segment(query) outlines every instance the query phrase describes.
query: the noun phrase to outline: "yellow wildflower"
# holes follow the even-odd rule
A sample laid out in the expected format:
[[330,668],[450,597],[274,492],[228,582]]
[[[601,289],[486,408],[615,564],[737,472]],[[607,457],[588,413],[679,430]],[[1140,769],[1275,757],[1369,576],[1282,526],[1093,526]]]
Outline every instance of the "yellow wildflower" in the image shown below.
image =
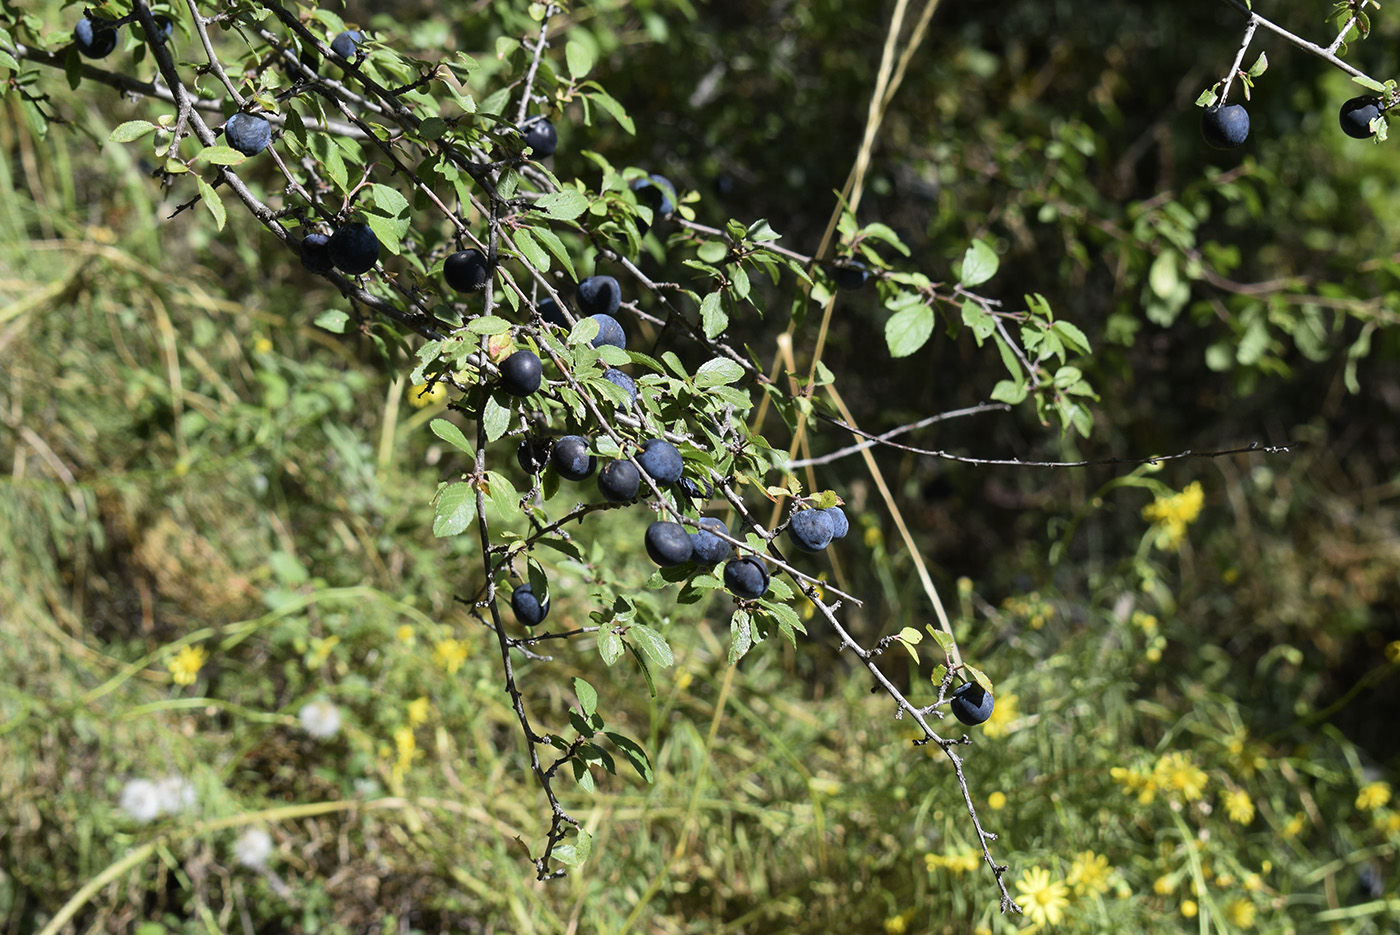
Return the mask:
[[425,408],[446,401],[448,393],[446,385],[439,382],[432,385],[431,390],[426,383],[414,385],[409,395],[409,401],[416,408]]
[[1153,779],[1157,787],[1178,792],[1185,801],[1193,801],[1202,798],[1208,778],[1205,772],[1195,765],[1184,752],[1172,752],[1161,757],[1153,768]]
[[400,726],[394,730],[394,739],[399,763],[404,764],[411,761],[416,751],[416,741],[412,729],[407,726]]
[[1236,899],[1225,908],[1224,915],[1236,927],[1243,929],[1251,928],[1255,922],[1257,910],[1253,903],[1243,899]]
[[1223,796],[1223,805],[1230,820],[1241,825],[1248,825],[1253,819],[1255,811],[1252,801],[1248,793],[1241,789],[1227,790]]
[[318,638],[313,641],[311,651],[306,660],[307,670],[314,670],[324,664],[334,648],[340,641],[340,636],[331,636],[326,638]]
[[1174,891],[1176,884],[1176,880],[1170,875],[1162,875],[1155,880],[1153,884],[1153,891],[1159,895],[1167,895]]
[[883,925],[884,930],[887,935],[903,935],[907,930],[909,921],[913,918],[914,910],[907,910],[903,913],[892,916],[885,919]]
[[407,624],[398,626],[395,632],[396,638],[402,643],[406,645],[411,645],[416,641],[415,632],[412,626]]
[[1381,808],[1376,811],[1373,820],[1374,827],[1384,833],[1394,835],[1400,832],[1400,814],[1390,809]]
[[452,638],[448,638],[438,641],[435,645],[433,652],[433,661],[450,675],[455,674],[468,657],[470,653],[469,644]]
[[996,698],[991,717],[982,725],[985,736],[995,739],[1006,735],[1011,732],[1010,724],[1019,717],[1018,696],[1014,694],[1008,693]]
[[1106,893],[1110,888],[1112,873],[1106,856],[1097,854],[1091,850],[1079,853],[1071,864],[1066,881],[1077,895]]
[[925,854],[926,869],[931,872],[937,869],[945,869],[958,874],[975,871],[981,863],[981,855],[969,852],[945,855]]
[[273,349],[273,344],[267,337],[259,337],[254,341],[253,348],[254,352],[260,354],[265,354],[269,352]]
[[1184,539],[1187,526],[1198,518],[1204,501],[1203,489],[1200,482],[1196,481],[1187,486],[1182,492],[1166,496],[1159,494],[1153,502],[1142,509],[1142,516],[1154,525],[1157,531],[1156,547],[1175,551]]
[[184,646],[179,649],[168,664],[168,669],[174,682],[179,685],[186,686],[194,684],[198,674],[208,657],[206,650],[199,646]]
[[1281,832],[1284,839],[1290,839],[1297,836],[1302,830],[1305,823],[1305,819],[1303,813],[1297,813],[1286,822]]
[[409,703],[407,707],[407,718],[410,726],[415,726],[424,723],[428,720],[430,709],[430,705],[429,700],[425,697],[420,697]]
[[1140,804],[1149,804],[1155,796],[1156,786],[1153,777],[1138,768],[1112,767],[1109,774],[1113,780],[1123,786],[1124,795],[1136,794]]
[[1384,653],[1387,660],[1393,663],[1400,662],[1400,640],[1388,642],[1384,649]]
[[1372,782],[1362,787],[1358,794],[1355,805],[1359,809],[1367,811],[1386,805],[1391,797],[1391,789],[1388,783],[1382,782]]
[[1005,807],[1007,800],[1005,794],[1000,791],[995,791],[988,796],[988,806],[993,810],[999,810]]
[[1069,890],[1062,881],[1052,881],[1049,870],[1037,866],[1024,872],[1015,886],[1021,895],[1020,901],[1026,914],[1036,927],[1059,924],[1063,916],[1063,910],[1069,906]]
[[1248,892],[1255,892],[1261,890],[1263,886],[1263,881],[1259,874],[1253,873],[1249,873],[1242,882],[1242,888]]
[[1181,915],[1188,919],[1196,917],[1198,913],[1198,907],[1195,901],[1189,899],[1182,902],[1180,908]]

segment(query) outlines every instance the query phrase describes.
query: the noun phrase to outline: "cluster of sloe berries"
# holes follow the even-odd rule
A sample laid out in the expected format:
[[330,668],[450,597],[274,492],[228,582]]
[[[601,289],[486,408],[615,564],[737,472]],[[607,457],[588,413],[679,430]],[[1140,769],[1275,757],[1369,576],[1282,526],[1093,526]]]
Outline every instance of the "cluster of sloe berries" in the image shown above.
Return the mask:
[[[1213,148],[1223,150],[1236,148],[1246,141],[1250,128],[1250,116],[1242,104],[1217,105],[1204,109],[1201,119],[1201,133],[1207,144]],[[1387,105],[1380,96],[1358,96],[1347,101],[1340,107],[1339,122],[1342,130],[1347,136],[1357,139],[1368,139],[1376,136],[1375,121],[1385,112]]]

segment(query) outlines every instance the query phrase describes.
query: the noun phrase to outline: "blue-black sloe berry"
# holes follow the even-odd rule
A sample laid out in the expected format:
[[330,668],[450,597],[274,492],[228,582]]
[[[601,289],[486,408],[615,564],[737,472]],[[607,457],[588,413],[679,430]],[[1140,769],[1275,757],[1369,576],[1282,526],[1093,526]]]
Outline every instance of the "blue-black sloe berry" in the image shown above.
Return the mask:
[[626,335],[620,323],[610,315],[604,314],[595,314],[588,317],[598,322],[599,328],[598,334],[592,339],[591,346],[596,347],[604,345],[610,345],[625,350],[626,344]]
[[723,575],[725,586],[736,596],[746,599],[755,599],[761,597],[768,588],[771,575],[762,561],[752,555],[726,563]]
[[1211,148],[1225,150],[1237,147],[1244,143],[1248,135],[1250,127],[1250,117],[1243,105],[1236,104],[1205,108],[1201,120],[1201,131],[1204,139]]
[[628,374],[617,368],[609,368],[603,372],[604,379],[624,390],[631,401],[635,401],[637,394],[637,388],[635,382]]
[[527,349],[521,349],[500,363],[501,387],[508,393],[517,397],[526,397],[537,391],[541,384],[542,365],[539,357],[533,352]]
[[346,30],[338,34],[331,43],[331,50],[345,59],[352,59],[356,54],[358,45],[364,40],[361,32],[357,30]]
[[993,695],[974,682],[968,682],[955,689],[950,699],[950,710],[965,725],[980,725],[992,715],[994,703]]
[[788,533],[790,541],[800,550],[811,553],[819,552],[827,547],[833,538],[834,532],[831,516],[824,510],[811,509],[794,512],[789,521]]
[[699,531],[690,534],[692,540],[694,561],[702,564],[713,565],[728,559],[732,553],[732,544],[715,534],[716,532],[727,535],[729,531],[723,521],[715,517],[703,517],[698,520]]
[[537,308],[542,319],[547,323],[568,329],[569,323],[559,305],[554,298],[547,296],[539,300]]
[[79,52],[85,57],[94,58],[103,58],[115,49],[118,39],[117,31],[109,27],[99,25],[93,20],[85,16],[76,25],[74,31],[74,39]]
[[833,531],[832,534],[832,539],[841,539],[845,537],[849,530],[849,521],[843,509],[839,506],[833,506],[825,510],[830,519]]
[[554,126],[547,118],[537,117],[525,124],[522,129],[525,144],[533,150],[533,158],[542,159],[553,154],[557,146],[557,132]]
[[648,554],[655,563],[662,567],[673,567],[683,564],[692,558],[693,546],[689,533],[680,524],[667,521],[654,521],[648,528],[645,534],[644,541]]
[[379,259],[381,246],[377,237],[367,224],[360,222],[352,222],[341,227],[332,234],[328,243],[328,251],[332,264],[343,273],[354,275],[362,274],[373,268]]
[[224,128],[225,138],[229,146],[246,156],[253,156],[267,148],[271,140],[271,125],[266,118],[256,114],[236,113],[226,121]]
[[511,598],[511,606],[518,621],[526,627],[535,627],[543,621],[549,612],[550,600],[548,594],[542,602],[535,596],[529,583],[524,583],[514,589]]
[[683,460],[678,450],[669,442],[662,439],[652,439],[643,443],[642,451],[636,459],[644,471],[659,484],[669,484],[677,482],[681,477],[683,469]]
[[609,463],[598,473],[598,487],[604,498],[611,502],[628,502],[636,497],[640,487],[640,474],[631,462],[619,459]]
[[845,264],[828,266],[828,270],[837,288],[842,290],[851,291],[860,289],[866,285],[870,275],[868,267],[862,262],[857,260],[849,260]]
[[1381,115],[1381,99],[1373,96],[1361,96],[1346,101],[1340,109],[1339,118],[1341,128],[1350,137],[1358,139],[1367,139],[1375,136],[1375,132],[1371,127],[1371,122]]
[[478,249],[471,248],[450,254],[444,262],[443,269],[444,282],[456,291],[466,292],[478,290],[484,287],[489,275],[488,264],[485,256]]
[[595,275],[586,278],[579,283],[576,290],[576,301],[583,314],[591,316],[601,314],[612,316],[620,308],[621,290],[618,282],[613,276]]
[[588,442],[584,437],[574,435],[560,437],[555,443],[550,456],[551,463],[559,475],[565,479],[573,481],[581,481],[592,475],[596,467],[596,457],[587,452]]
[[300,246],[301,263],[311,273],[323,274],[330,272],[333,267],[328,250],[329,236],[322,233],[309,233],[303,239]]
[[547,437],[527,436],[521,443],[517,450],[517,460],[521,468],[526,474],[535,475],[539,473],[550,463],[552,444]]

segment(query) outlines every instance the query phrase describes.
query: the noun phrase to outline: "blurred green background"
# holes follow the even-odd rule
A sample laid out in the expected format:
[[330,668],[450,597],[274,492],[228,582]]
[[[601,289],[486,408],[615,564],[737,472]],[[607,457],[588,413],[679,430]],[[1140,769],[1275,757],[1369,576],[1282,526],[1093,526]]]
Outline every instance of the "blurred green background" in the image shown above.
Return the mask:
[[[597,686],[608,721],[651,751],[656,780],[601,776],[593,793],[562,782],[567,806],[594,836],[591,860],[565,878],[540,885],[529,862],[549,825],[501,679],[494,639],[457,604],[483,586],[477,544],[431,536],[433,491],[455,469],[404,378],[413,363],[311,323],[345,301],[237,210],[222,232],[151,178],[140,146],[104,143],[115,124],[167,110],[37,67],[45,107],[62,120],[40,134],[12,82],[0,107],[0,454],[0,932],[997,932],[1053,921],[1058,931],[1390,932],[1400,923],[1394,803],[1400,568],[1397,340],[1400,169],[1393,148],[1343,137],[1335,113],[1359,88],[1334,69],[1260,32],[1271,65],[1253,92],[1250,142],[1225,154],[1204,147],[1192,101],[1230,66],[1243,29],[1225,3],[1095,4],[1040,1],[940,5],[879,131],[859,220],[889,223],[912,249],[897,265],[943,281],[974,236],[996,245],[1002,271],[982,290],[1012,307],[1038,292],[1094,344],[1081,366],[1101,394],[1088,440],[1040,424],[1030,407],[942,423],[903,440],[976,457],[1071,460],[1286,444],[1288,452],[1071,469],[972,467],[879,448],[874,457],[951,613],[965,654],[997,682],[997,714],[962,751],[974,800],[1027,916],[1002,916],[947,758],[928,751],[816,622],[795,651],[775,639],[728,668],[728,607],[676,605],[666,634],[678,655],[651,698],[640,675],[575,642],[519,667],[534,717],[562,730],[577,675]],[[557,25],[598,50],[597,80],[633,115],[638,134],[567,111],[552,168],[560,178],[597,176],[585,150],[671,177],[707,224],[766,218],[794,250],[815,251],[857,152],[894,5],[887,2],[581,3]],[[875,432],[987,399],[998,363],[967,334],[936,334],[913,358],[890,361],[877,292],[841,293],[823,356],[860,425]],[[908,552],[860,457],[820,467],[820,485],[843,493],[854,522],[825,573],[866,604],[842,611],[864,642],[934,619]],[[478,97],[509,76],[494,43],[533,29],[525,5],[399,3],[343,11],[381,43],[430,59],[459,48],[479,57]],[[643,509],[606,514],[580,531],[586,562],[551,564],[555,621],[587,622],[587,581],[604,572],[641,586]],[[1382,79],[1396,73],[1400,25],[1386,8],[1347,60]],[[793,285],[784,282],[741,338],[768,364]],[[41,18],[45,31],[20,41],[62,46],[81,5],[0,6]],[[1260,10],[1309,39],[1330,41],[1324,2]],[[914,701],[932,701],[928,642],[920,660],[884,657]],[[128,38],[98,67],[150,77]],[[680,250],[644,261],[653,280],[683,279]],[[815,455],[851,442],[827,426],[810,439]],[[804,365],[817,340],[814,315],[794,336]],[[512,450],[495,467],[517,476]]]

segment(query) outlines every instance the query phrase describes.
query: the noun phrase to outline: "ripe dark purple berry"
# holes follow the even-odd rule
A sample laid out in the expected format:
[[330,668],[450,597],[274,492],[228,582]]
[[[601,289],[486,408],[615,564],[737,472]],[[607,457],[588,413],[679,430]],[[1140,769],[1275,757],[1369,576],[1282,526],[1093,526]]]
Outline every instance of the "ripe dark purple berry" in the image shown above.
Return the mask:
[[616,368],[608,368],[603,375],[604,379],[624,390],[627,394],[630,401],[635,401],[637,394],[637,388],[634,380],[626,373]]
[[571,327],[558,303],[551,297],[546,296],[538,302],[537,308],[544,322],[564,328]]
[[352,59],[356,54],[358,45],[364,40],[361,32],[357,30],[346,30],[338,34],[331,43],[331,50],[345,59]]
[[327,246],[329,256],[333,265],[342,272],[351,275],[358,275],[373,269],[380,256],[380,242],[369,225],[359,222],[352,222],[341,227],[331,235]]
[[1201,133],[1207,144],[1213,148],[1223,150],[1235,148],[1244,143],[1248,135],[1250,127],[1249,114],[1243,106],[1238,104],[1223,105],[1204,109],[1201,120]]
[[271,125],[266,118],[256,114],[236,113],[226,121],[224,128],[225,139],[229,146],[246,156],[253,156],[265,149],[271,142]]
[[652,439],[644,442],[642,451],[637,457],[638,463],[647,474],[659,484],[669,484],[677,482],[681,477],[683,469],[683,458],[673,444],[661,439]]
[[644,541],[648,554],[656,564],[662,567],[673,567],[683,564],[692,558],[693,546],[689,533],[679,524],[666,521],[657,521],[650,524],[645,534]]
[[860,289],[866,285],[869,279],[869,269],[862,261],[850,260],[841,265],[830,265],[828,269],[837,288],[842,290],[851,291]]
[[845,537],[849,530],[849,521],[845,513],[840,506],[833,506],[825,510],[831,521],[833,533],[832,539],[841,539]]
[[533,158],[542,159],[553,154],[557,146],[557,131],[551,122],[543,117],[536,117],[529,121],[521,127],[525,144],[533,150]]
[[703,517],[698,520],[699,531],[690,534],[693,547],[693,560],[699,564],[713,565],[728,559],[732,553],[732,545],[727,541],[719,537],[716,532],[727,535],[729,531],[723,521],[715,517]]
[[521,443],[517,450],[517,460],[523,472],[530,475],[538,475],[550,462],[552,447],[552,442],[546,437],[527,436]]
[[621,295],[620,285],[614,277],[603,275],[594,275],[586,278],[579,283],[576,290],[576,301],[583,314],[591,316],[615,314],[620,307]]
[[598,322],[599,326],[598,334],[592,339],[591,346],[596,347],[604,345],[609,345],[625,350],[626,344],[626,335],[620,323],[610,315],[604,314],[594,314],[589,317]]
[[706,480],[702,488],[701,483],[686,477],[682,477],[676,483],[677,488],[692,501],[707,501],[713,496],[713,486]]
[[320,274],[329,273],[333,267],[328,250],[329,236],[321,233],[310,233],[303,238],[300,247],[301,262],[305,269],[313,273]]
[[834,532],[831,516],[824,510],[811,509],[794,512],[789,521],[788,533],[790,541],[800,550],[810,553],[818,552],[826,548],[832,540]]
[[749,556],[726,563],[723,576],[725,585],[734,595],[744,599],[755,599],[761,597],[769,587],[770,574],[765,565],[759,558]]
[[541,384],[542,365],[539,357],[531,350],[519,350],[500,363],[501,388],[515,397],[526,397],[537,391]]
[[479,250],[472,248],[454,253],[447,257],[443,266],[443,277],[448,286],[459,292],[475,291],[484,287],[490,274],[486,258]]
[[86,16],[76,24],[74,31],[74,40],[79,52],[85,57],[94,58],[103,58],[115,49],[118,39],[117,30],[105,26],[101,26]]
[[566,480],[581,481],[592,475],[596,467],[596,457],[587,452],[588,442],[582,436],[569,435],[559,438],[555,443],[551,453],[550,460],[557,473]]
[[1350,137],[1358,139],[1367,139],[1375,136],[1375,132],[1371,127],[1371,122],[1381,115],[1381,99],[1373,96],[1361,96],[1349,100],[1342,105],[1339,115],[1339,119],[1342,130]]
[[598,487],[604,498],[611,502],[628,502],[636,497],[640,487],[640,474],[631,462],[619,459],[611,462],[600,471],[598,477]]
[[511,598],[512,609],[518,621],[526,627],[535,627],[543,621],[549,612],[550,600],[548,594],[542,603],[533,593],[530,583],[525,583],[514,589]]
[[963,723],[970,726],[980,724],[987,720],[993,712],[994,700],[992,695],[975,682],[968,682],[955,689],[950,699],[950,710]]

